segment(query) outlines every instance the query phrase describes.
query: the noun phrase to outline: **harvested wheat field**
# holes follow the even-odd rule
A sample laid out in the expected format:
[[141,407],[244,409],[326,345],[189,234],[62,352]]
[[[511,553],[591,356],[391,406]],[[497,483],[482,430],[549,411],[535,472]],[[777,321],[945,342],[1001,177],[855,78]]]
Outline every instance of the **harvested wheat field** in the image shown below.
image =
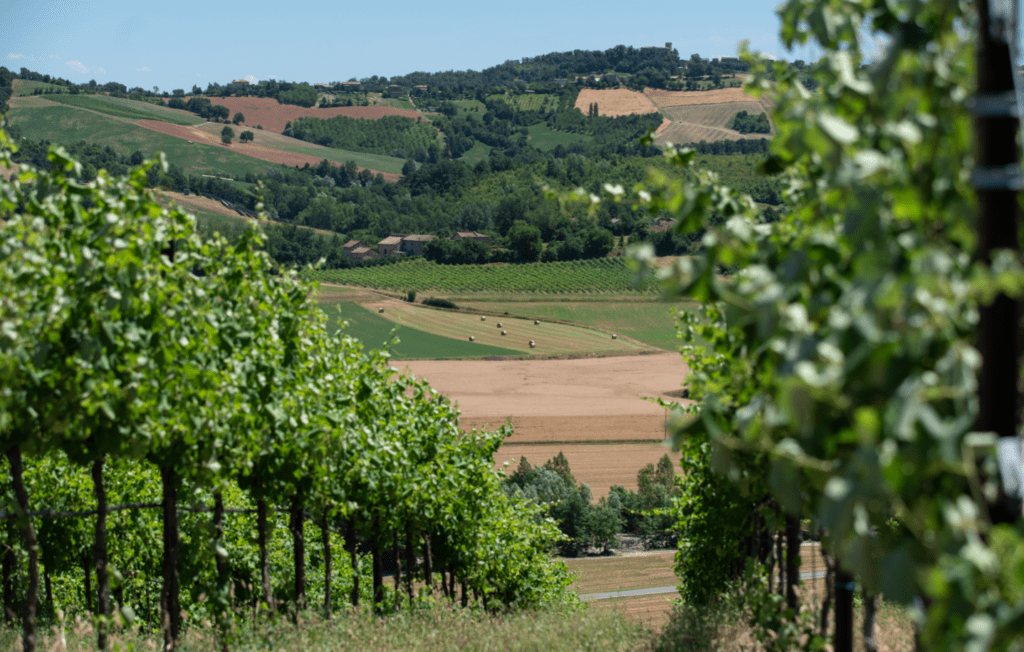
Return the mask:
[[561,360],[464,360],[446,361],[414,360],[402,362],[402,366],[457,403],[462,413],[460,424],[465,431],[474,427],[497,428],[509,417],[517,430],[495,454],[496,467],[525,455],[532,464],[540,464],[563,451],[575,477],[591,487],[594,499],[607,495],[610,485],[620,485],[636,490],[636,473],[648,463],[655,463],[667,452],[677,463],[680,457],[661,444],[665,431],[665,410],[645,399],[678,390],[688,370],[678,353],[661,354]]
[[397,115],[415,119],[423,116],[418,111],[382,106],[322,108],[309,108],[286,104],[279,104],[275,98],[241,97],[231,97],[225,98],[211,97],[211,104],[226,106],[232,116],[239,111],[245,116],[244,126],[253,130],[258,124],[265,130],[282,133],[287,123],[301,117],[331,118],[340,115],[356,118],[378,119],[386,115]]
[[579,93],[575,105],[580,111],[586,113],[590,105],[595,102],[598,104],[599,115],[613,117],[635,114],[657,113],[658,109],[642,92],[619,88],[617,89],[582,89]]
[[706,91],[671,91],[649,88],[645,88],[644,95],[659,109],[676,106],[688,106],[706,104],[719,104],[743,102],[749,102],[760,103],[764,106],[768,107],[772,106],[770,102],[763,98],[759,100],[745,92],[743,88],[736,88],[718,89]]
[[[258,130],[254,132],[254,141],[246,144],[236,142],[229,146],[222,143],[218,132],[223,126],[217,125],[218,133],[212,133],[203,128],[203,125],[193,126],[178,125],[156,120],[137,120],[133,124],[147,129],[193,142],[229,149],[237,153],[257,159],[290,166],[318,165],[325,158],[285,151],[264,144],[264,136],[270,140],[275,134],[263,134]],[[397,181],[402,175],[382,173],[388,181]]]

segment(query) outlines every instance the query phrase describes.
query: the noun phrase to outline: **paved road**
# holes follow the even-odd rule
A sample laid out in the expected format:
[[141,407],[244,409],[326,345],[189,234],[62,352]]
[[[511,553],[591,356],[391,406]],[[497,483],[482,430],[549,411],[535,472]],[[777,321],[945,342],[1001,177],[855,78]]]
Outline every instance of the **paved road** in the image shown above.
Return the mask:
[[[651,595],[674,593],[678,590],[677,586],[662,587],[630,590],[589,594],[579,596],[582,601],[590,601]],[[827,571],[819,571],[815,573],[808,572],[801,573],[800,580],[820,579],[825,577]]]

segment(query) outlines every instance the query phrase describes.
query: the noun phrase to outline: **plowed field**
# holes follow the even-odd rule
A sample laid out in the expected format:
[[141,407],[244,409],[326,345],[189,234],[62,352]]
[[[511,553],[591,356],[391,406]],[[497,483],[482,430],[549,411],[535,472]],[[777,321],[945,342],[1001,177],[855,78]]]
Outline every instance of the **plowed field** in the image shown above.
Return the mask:
[[423,116],[419,111],[382,106],[321,108],[307,108],[294,105],[280,104],[274,98],[241,97],[219,98],[209,98],[212,104],[226,106],[233,117],[237,111],[245,116],[244,126],[253,129],[260,124],[264,130],[283,133],[286,123],[301,117],[331,118],[340,115],[356,118],[378,119],[386,115],[397,115],[415,119]]
[[[243,144],[237,141],[229,146],[222,143],[219,134],[210,133],[200,126],[182,126],[156,120],[140,120],[133,123],[138,126],[185,140],[223,148],[257,159],[290,166],[300,166],[308,163],[312,166],[320,163],[324,157],[296,153],[270,147],[263,143],[262,135],[259,130],[254,132],[254,142]],[[397,181],[402,175],[383,173],[385,178],[390,181]]]
[[642,92],[619,88],[617,89],[582,89],[579,93],[574,107],[585,113],[594,101],[598,104],[599,115],[613,117],[634,114],[656,113],[658,109]]

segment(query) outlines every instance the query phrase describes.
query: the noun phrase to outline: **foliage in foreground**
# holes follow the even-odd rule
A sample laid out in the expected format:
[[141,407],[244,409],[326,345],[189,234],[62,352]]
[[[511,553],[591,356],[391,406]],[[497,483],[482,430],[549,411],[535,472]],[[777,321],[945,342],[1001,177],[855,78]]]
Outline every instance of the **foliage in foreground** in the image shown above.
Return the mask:
[[[928,2],[790,0],[780,7],[782,41],[789,46],[814,42],[826,53],[810,74],[820,89],[813,93],[786,66],[763,63],[749,85],[754,92],[773,94],[777,132],[765,170],[788,174],[790,186],[780,222],[766,223],[751,198],[721,185],[714,175],[693,170],[694,151],[667,152],[684,178],[655,173],[637,202],[674,216],[680,236],[704,230],[701,252],[657,273],[668,298],[690,297],[704,303],[704,315],[685,314],[682,331],[690,364],[690,395],[699,405],[691,431],[709,439],[709,462],[754,503],[768,494],[791,519],[809,519],[824,531],[823,545],[868,591],[905,604],[921,599],[917,616],[922,645],[929,650],[1006,650],[1024,639],[1024,598],[1021,557],[1007,554],[1024,546],[1024,525],[996,523],[988,512],[998,493],[993,433],[974,432],[978,410],[977,314],[1001,292],[1018,300],[1024,293],[1024,269],[1018,252],[997,251],[990,262],[976,256],[975,192],[970,185],[971,123],[964,100],[973,93],[975,6],[956,0]],[[868,65],[863,46],[884,41],[888,51]],[[766,619],[761,625],[779,631],[787,625]]]
[[[547,553],[559,536],[552,523],[501,490],[492,457],[506,431],[461,433],[455,408],[428,386],[390,368],[386,350],[368,353],[346,334],[330,335],[311,298],[315,288],[292,274],[276,274],[254,228],[231,245],[221,238],[199,239],[192,216],[162,208],[145,185],[150,162],[122,179],[100,172],[94,181],[82,182],[80,165],[61,150],[53,149],[49,173],[21,165],[11,181],[0,180],[0,288],[0,445],[10,464],[9,525],[3,577],[25,574],[20,594],[25,648],[34,649],[41,574],[52,614],[51,579],[68,608],[78,597],[58,588],[83,569],[86,588],[95,568],[98,645],[104,648],[113,612],[143,614],[140,593],[125,591],[124,578],[162,578],[161,615],[147,618],[151,625],[163,623],[166,645],[174,647],[184,609],[201,602],[226,645],[246,611],[304,609],[313,593],[308,586],[319,578],[325,612],[330,614],[330,529],[344,537],[354,605],[358,602],[359,558],[372,560],[372,601],[377,612],[401,606],[383,588],[383,555],[403,558],[399,571],[410,606],[420,578],[454,602],[456,585],[462,586],[461,602],[493,611],[572,603],[568,575]],[[28,513],[39,508],[97,512],[91,547],[78,536],[54,534],[49,514],[42,528]],[[293,562],[290,577],[270,575],[268,512],[287,512]],[[123,519],[108,518],[109,499],[155,495],[163,515]],[[231,501],[257,518],[240,536],[223,517]],[[320,559],[306,558],[306,523],[317,522],[323,542]],[[181,504],[207,515],[204,527],[182,529]],[[188,597],[179,604],[181,569],[191,569]],[[110,543],[115,537],[140,544],[120,551]],[[16,611],[13,591],[4,590],[4,607]],[[137,483],[133,490],[121,484],[127,474]],[[70,463],[82,473],[59,474]],[[307,564],[324,572],[307,577]],[[85,589],[85,608],[94,597]]]

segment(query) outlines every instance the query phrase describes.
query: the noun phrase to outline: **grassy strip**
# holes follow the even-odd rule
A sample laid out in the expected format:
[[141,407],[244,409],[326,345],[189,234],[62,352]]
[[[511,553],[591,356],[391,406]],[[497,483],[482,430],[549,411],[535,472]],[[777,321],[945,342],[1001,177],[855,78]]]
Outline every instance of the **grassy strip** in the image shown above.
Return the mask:
[[635,288],[633,274],[620,257],[578,261],[505,265],[440,265],[420,258],[386,266],[340,270],[321,270],[313,274],[319,281],[401,291],[412,290],[454,294],[464,294],[496,292],[507,293],[562,294],[573,293],[586,294],[637,294],[645,292],[654,293],[653,289],[639,290]]
[[[403,326],[396,333],[400,343],[390,345],[390,351],[393,359],[456,358],[478,358],[490,356],[515,356],[523,354],[517,351],[478,343],[454,339]],[[329,317],[331,326],[336,329],[341,328],[343,322],[348,321],[346,333],[359,340],[368,348],[378,348],[390,341],[396,324],[353,302],[332,302],[323,299],[319,304]]]
[[359,167],[392,174],[400,174],[406,160],[384,155],[359,152],[327,147],[311,146],[295,139],[296,145],[279,142],[274,143],[275,149],[313,156],[338,164],[343,164],[352,161]]
[[[623,652],[651,649],[652,634],[619,613],[603,611],[518,613],[498,616],[484,615],[443,605],[381,618],[360,612],[339,614],[332,621],[324,621],[308,611],[301,627],[295,627],[285,617],[257,627],[245,626],[228,647],[233,650],[280,650],[286,652],[354,651],[457,652],[521,651],[570,652],[584,651]],[[40,632],[39,649],[94,649],[95,635],[92,626],[84,622],[77,625],[68,623],[64,635],[58,629]],[[148,634],[130,630],[112,633],[109,645],[111,649],[154,649],[162,647],[161,633]],[[211,627],[197,626],[186,629],[179,643],[182,649],[197,652],[220,650]],[[0,644],[6,649],[16,649],[16,631],[6,627],[0,634]],[[61,636],[66,636],[66,645],[62,645]]]
[[474,301],[458,300],[459,307],[486,312],[504,313],[520,317],[563,321],[618,333],[660,349],[676,350],[681,343],[676,337],[674,309],[679,308],[657,300],[609,301],[594,301],[582,296],[576,301]]
[[542,151],[549,151],[554,149],[559,145],[568,146],[579,143],[589,143],[593,141],[593,137],[585,134],[578,134],[566,132],[554,131],[544,123],[539,123],[528,127],[530,142],[533,146]]
[[154,119],[180,125],[193,125],[203,121],[198,118],[161,111],[156,106],[144,107],[146,103],[125,101],[124,103],[117,101],[117,98],[109,98],[104,96],[60,94],[46,96],[46,98],[58,103],[99,112],[109,115],[133,120]]

